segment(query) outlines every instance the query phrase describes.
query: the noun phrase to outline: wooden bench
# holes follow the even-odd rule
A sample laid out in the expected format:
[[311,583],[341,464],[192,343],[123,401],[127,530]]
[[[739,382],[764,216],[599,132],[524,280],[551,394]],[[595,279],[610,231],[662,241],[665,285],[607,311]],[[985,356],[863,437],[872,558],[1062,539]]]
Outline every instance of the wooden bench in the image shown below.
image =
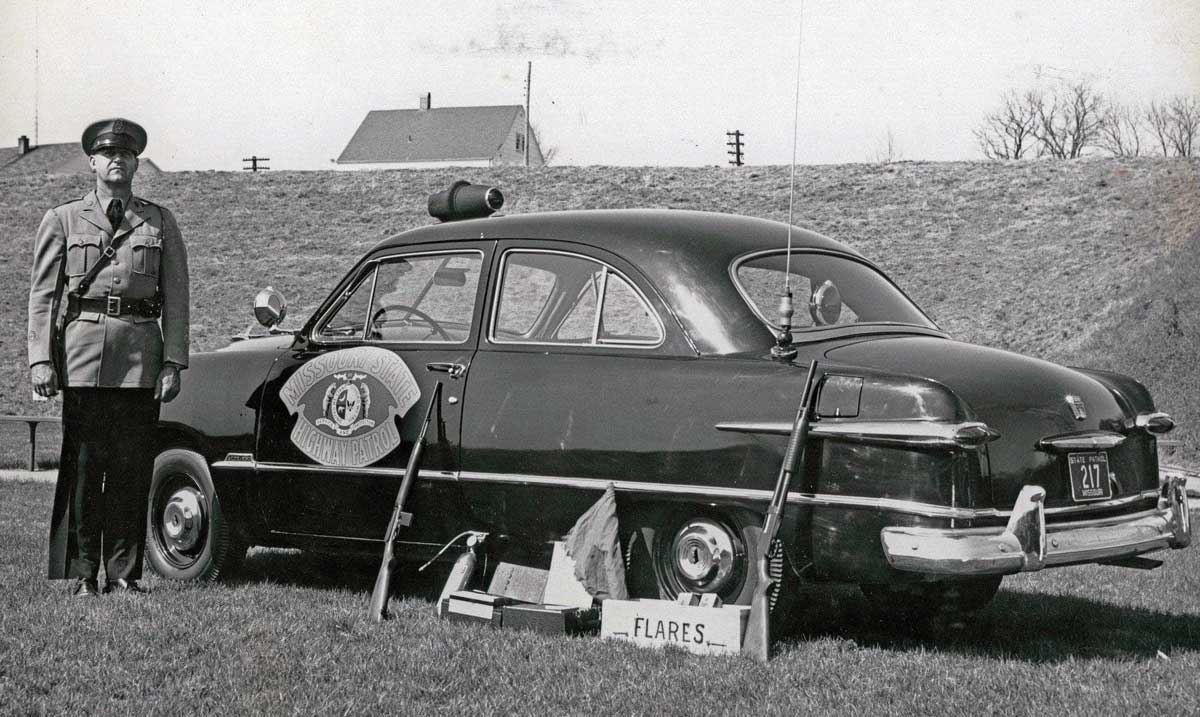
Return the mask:
[[61,424],[61,418],[56,416],[26,416],[0,415],[0,422],[8,423],[21,422],[27,423],[29,427],[30,445],[30,464],[29,469],[32,471],[36,470],[36,436],[38,424],[47,423]]

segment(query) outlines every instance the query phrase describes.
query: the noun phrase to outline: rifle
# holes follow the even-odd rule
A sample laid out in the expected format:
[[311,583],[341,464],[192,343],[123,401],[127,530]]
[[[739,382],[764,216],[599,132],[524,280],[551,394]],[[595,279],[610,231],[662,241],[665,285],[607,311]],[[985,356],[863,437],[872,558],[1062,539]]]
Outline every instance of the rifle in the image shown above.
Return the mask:
[[770,576],[768,558],[771,546],[779,530],[790,484],[793,475],[802,463],[809,426],[809,415],[817,363],[814,359],[810,364],[800,404],[787,445],[778,478],[762,529],[751,527],[747,531],[755,537],[755,567],[757,579],[752,598],[750,615],[741,649],[742,653],[762,662],[768,661],[770,656],[770,605],[768,593],[776,581]]
[[395,542],[400,528],[410,526],[412,519],[412,513],[404,511],[405,502],[419,471],[419,464],[427,430],[432,418],[434,409],[439,404],[442,385],[440,381],[435,384],[426,413],[417,438],[412,449],[387,530],[382,561],[370,600],[369,613],[376,622],[389,618],[387,604],[391,589]]

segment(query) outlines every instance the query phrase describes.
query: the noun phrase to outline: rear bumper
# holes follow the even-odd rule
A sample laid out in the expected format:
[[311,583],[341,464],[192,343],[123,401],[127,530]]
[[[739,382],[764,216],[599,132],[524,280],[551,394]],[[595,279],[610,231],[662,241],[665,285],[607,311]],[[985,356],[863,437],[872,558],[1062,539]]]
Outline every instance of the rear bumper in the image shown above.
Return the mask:
[[1191,533],[1185,479],[1173,475],[1164,481],[1157,508],[1130,515],[1046,525],[1044,504],[1045,492],[1041,487],[1027,486],[1022,489],[1006,527],[955,529],[887,527],[880,532],[883,549],[890,566],[903,571],[937,575],[968,575],[1010,574],[1060,565],[1117,560],[1164,548],[1182,549],[1191,543]]

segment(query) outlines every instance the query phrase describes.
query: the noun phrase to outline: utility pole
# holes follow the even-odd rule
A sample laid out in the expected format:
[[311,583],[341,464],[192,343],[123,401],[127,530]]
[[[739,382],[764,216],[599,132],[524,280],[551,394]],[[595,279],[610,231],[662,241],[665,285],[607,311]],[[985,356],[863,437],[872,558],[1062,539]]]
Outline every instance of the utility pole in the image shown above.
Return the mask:
[[244,166],[242,170],[247,171],[257,172],[261,170],[269,170],[270,168],[263,163],[270,161],[269,158],[252,155],[250,158],[243,158],[242,162],[249,162],[250,166]]
[[729,161],[730,165],[739,166],[743,166],[743,145],[742,140],[743,134],[739,129],[726,133],[728,138],[727,145],[732,148],[726,152],[732,157]]
[[34,147],[39,146],[39,110],[40,98],[39,94],[40,76],[40,4],[35,3],[35,88]]
[[525,119],[524,158],[524,165],[527,169],[529,165],[530,125],[530,106],[531,84],[531,61],[527,61],[527,67]]

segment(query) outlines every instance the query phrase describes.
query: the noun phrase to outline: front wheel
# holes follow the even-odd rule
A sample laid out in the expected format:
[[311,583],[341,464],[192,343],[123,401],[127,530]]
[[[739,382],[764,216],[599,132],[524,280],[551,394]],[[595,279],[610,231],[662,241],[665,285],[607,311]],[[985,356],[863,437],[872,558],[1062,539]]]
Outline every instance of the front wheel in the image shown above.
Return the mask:
[[146,548],[146,560],[155,573],[167,579],[210,581],[230,574],[245,555],[245,546],[238,542],[223,514],[207,464],[202,456],[194,452],[181,449],[171,449],[160,454],[155,461],[148,506]]

